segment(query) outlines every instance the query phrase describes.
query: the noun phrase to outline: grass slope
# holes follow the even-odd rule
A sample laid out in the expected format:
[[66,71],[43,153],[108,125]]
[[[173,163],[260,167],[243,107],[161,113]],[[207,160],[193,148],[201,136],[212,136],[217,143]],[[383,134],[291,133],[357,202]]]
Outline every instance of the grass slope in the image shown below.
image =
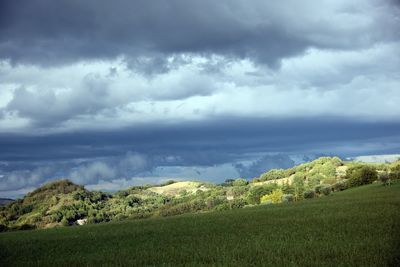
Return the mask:
[[114,223],[90,225],[80,227],[58,228],[20,232],[9,232],[0,234],[0,266],[7,266],[147,266],[197,266],[202,265],[227,266],[400,266],[400,182],[388,187],[376,184],[350,189],[327,197],[288,204],[281,204],[204,214],[188,214],[180,216]]

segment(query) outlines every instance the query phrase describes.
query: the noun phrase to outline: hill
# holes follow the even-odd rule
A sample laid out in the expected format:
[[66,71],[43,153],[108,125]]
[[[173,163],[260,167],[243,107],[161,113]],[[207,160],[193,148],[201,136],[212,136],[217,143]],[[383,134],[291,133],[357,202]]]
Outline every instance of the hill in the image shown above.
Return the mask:
[[323,197],[353,187],[374,182],[378,179],[383,182],[400,179],[400,162],[377,164],[370,164],[347,161],[343,161],[336,157],[324,157],[287,169],[275,169],[262,174],[250,182],[240,178],[236,179],[227,179],[223,184],[217,184],[189,181],[178,182],[170,181],[164,184],[156,186],[136,186],[117,192],[113,194],[86,190],[83,186],[77,185],[68,180],[63,180],[52,182],[41,187],[28,194],[23,198],[0,207],[0,231],[67,226],[133,219],[140,219],[154,217],[162,217],[187,213],[218,211],[236,209],[255,205],[299,201],[311,198]]
[[296,202],[273,205],[261,205],[256,207],[212,213],[188,214],[166,218],[159,217],[149,219],[70,227],[22,232],[10,232],[0,234],[0,262],[2,266],[176,266],[344,266],[400,266],[400,183],[396,182],[389,186],[374,184],[353,188],[325,197]]
[[0,205],[6,205],[14,201],[13,199],[5,198],[0,198]]

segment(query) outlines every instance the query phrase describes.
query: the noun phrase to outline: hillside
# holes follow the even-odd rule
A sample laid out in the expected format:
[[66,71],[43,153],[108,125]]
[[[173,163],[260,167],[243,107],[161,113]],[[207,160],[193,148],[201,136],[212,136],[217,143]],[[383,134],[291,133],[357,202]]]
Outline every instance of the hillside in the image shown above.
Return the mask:
[[6,205],[14,201],[13,199],[5,198],[0,198],[0,207],[2,205]]
[[49,228],[57,226],[67,226],[133,219],[140,219],[154,217],[162,217],[187,213],[218,211],[235,209],[263,204],[274,204],[282,202],[290,202],[313,198],[324,197],[352,187],[374,182],[378,180],[385,183],[389,180],[395,180],[400,178],[400,162],[377,164],[372,164],[344,161],[336,157],[324,157],[287,169],[270,170],[249,182],[244,179],[228,179],[222,184],[215,184],[190,181],[176,182],[172,181],[156,186],[137,186],[111,194],[102,192],[88,191],[83,186],[77,185],[67,180],[56,181],[45,185],[28,194],[24,198],[0,207],[0,231],[40,228]]
[[0,233],[0,262],[2,266],[176,266],[348,266],[399,266],[400,262],[400,183],[396,182],[390,186],[375,184],[363,186],[336,193],[328,197],[274,205],[264,205],[243,209],[201,214],[189,214],[166,218],[158,218],[74,227],[68,227],[36,231]]

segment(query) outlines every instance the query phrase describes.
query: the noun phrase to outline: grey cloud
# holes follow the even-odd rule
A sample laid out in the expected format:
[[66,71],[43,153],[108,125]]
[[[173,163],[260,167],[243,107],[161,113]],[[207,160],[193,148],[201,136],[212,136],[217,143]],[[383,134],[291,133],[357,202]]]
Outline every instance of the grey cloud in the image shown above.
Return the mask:
[[0,192],[5,191],[18,189],[22,189],[28,187],[36,186],[42,183],[48,179],[50,175],[54,175],[55,169],[50,166],[39,166],[32,170],[22,169],[24,170],[14,170],[5,174],[1,174],[1,169],[0,172],[1,176],[0,177]]
[[44,183],[52,179],[68,178],[79,184],[95,184],[101,181],[110,181],[114,179],[128,178],[144,172],[150,172],[154,167],[150,158],[142,154],[127,152],[125,155],[109,156],[101,158],[95,157],[83,159],[76,158],[68,160],[53,160],[49,159],[44,161],[20,161],[7,163],[0,166],[0,195],[2,191],[19,190],[29,187],[34,187]]
[[82,184],[92,183],[99,180],[108,180],[114,178],[116,174],[114,170],[104,162],[91,162],[93,163],[86,164],[78,167],[69,174],[69,176],[71,180],[77,183]]
[[109,98],[110,91],[108,87],[108,81],[94,74],[91,74],[84,77],[79,88],[66,88],[58,94],[56,93],[57,89],[51,88],[41,88],[33,91],[29,90],[24,87],[20,87],[14,90],[12,99],[7,105],[4,110],[10,112],[17,112],[19,116],[29,118],[40,126],[52,124],[56,122],[60,123],[77,115],[93,114],[101,110],[116,104],[114,100]]
[[250,4],[244,1],[171,1],[154,4],[147,1],[61,1],[38,0],[29,2],[13,1],[2,1],[0,18],[0,57],[9,59],[14,62],[24,62],[38,64],[60,64],[87,59],[112,58],[123,56],[137,62],[143,56],[150,58],[148,64],[144,64],[145,72],[152,72],[157,69],[165,71],[166,65],[162,55],[170,55],[182,53],[217,54],[239,58],[250,58],[256,61],[275,65],[281,58],[300,53],[307,47],[339,48],[344,49],[368,45],[379,41],[397,39],[395,32],[399,12],[389,3],[380,3],[373,1],[352,3],[332,1],[311,1],[276,3],[261,1],[254,1]]
[[173,125],[167,124],[150,124],[110,131],[84,131],[33,136],[24,134],[0,134],[0,161],[7,162],[16,162],[56,160],[91,159],[102,157],[119,157],[124,154],[127,159],[135,160],[135,154],[126,153],[133,150],[141,155],[150,155],[150,158],[144,157],[145,164],[138,159],[139,166],[151,166],[159,164],[168,165],[207,165],[227,163],[233,161],[236,155],[259,152],[267,152],[298,153],[302,151],[314,151],[324,153],[340,153],[339,145],[348,146],[345,150],[348,156],[356,147],[366,150],[360,151],[356,149],[357,153],[373,152],[376,148],[358,145],[364,143],[389,143],[386,147],[382,145],[382,149],[394,151],[399,148],[399,140],[400,125],[396,122],[368,122],[348,120],[341,118],[334,118],[326,117],[283,119],[217,118],[213,121],[197,122],[184,122]]

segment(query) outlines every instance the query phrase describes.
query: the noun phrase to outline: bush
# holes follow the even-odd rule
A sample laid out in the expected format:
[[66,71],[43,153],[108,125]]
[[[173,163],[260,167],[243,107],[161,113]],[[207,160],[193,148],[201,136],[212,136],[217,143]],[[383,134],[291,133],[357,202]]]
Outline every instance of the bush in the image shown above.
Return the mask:
[[333,185],[332,189],[334,190],[332,191],[341,191],[345,190],[349,188],[349,184],[347,180],[343,180],[338,182],[337,182]]
[[389,185],[390,183],[390,177],[388,173],[380,173],[378,176],[378,180],[384,185]]
[[15,226],[10,229],[13,230],[31,230],[36,229],[36,226],[35,225],[27,224],[23,224],[21,225]]
[[285,195],[286,194],[293,194],[295,193],[295,189],[294,186],[289,185],[288,183],[284,183],[281,187],[281,188]]
[[206,205],[207,209],[211,210],[212,209],[217,206],[225,202],[226,202],[226,198],[221,196],[219,197],[208,197],[206,200]]
[[336,183],[337,179],[335,177],[331,177],[329,178],[323,179],[323,183],[326,184],[332,185]]
[[262,181],[264,181],[278,179],[284,178],[286,173],[285,174],[285,170],[281,169],[273,169],[261,175],[259,179]]
[[67,218],[64,217],[61,221],[61,224],[64,226],[68,226],[69,224],[69,220],[68,222]]
[[301,199],[303,198],[303,194],[305,190],[304,183],[304,173],[300,172],[297,172],[294,177],[293,180],[292,186],[294,187],[294,193],[295,199],[296,201]]
[[346,178],[350,180],[349,181],[350,186],[358,186],[366,184],[369,184],[375,181],[378,177],[376,169],[374,167],[365,165],[357,165],[348,168],[346,174]]
[[248,181],[242,178],[239,178],[235,180],[232,182],[233,187],[234,186],[244,186],[248,184]]
[[260,198],[265,195],[269,194],[278,187],[276,184],[267,184],[269,185],[259,186],[255,186],[251,188],[250,189],[247,195],[247,202],[250,204],[259,204],[260,202]]
[[332,190],[332,186],[328,184],[320,184],[322,185],[317,185],[314,189],[315,193],[318,194],[328,195],[330,194]]
[[6,225],[0,224],[0,232],[5,232],[9,229],[8,228]]
[[321,180],[323,180],[324,177],[318,173],[314,173],[316,174],[313,174],[307,178],[308,180],[308,186],[310,187],[314,187],[319,185]]
[[217,211],[229,210],[230,208],[229,204],[228,203],[224,203],[219,205],[218,205],[214,207],[214,210]]
[[326,196],[329,195],[330,195],[330,194],[332,190],[332,186],[331,185],[327,185],[327,183],[325,186],[324,184],[320,190],[322,194]]
[[321,194],[321,190],[323,186],[324,185],[320,184],[314,187],[314,189],[315,193],[317,194]]
[[275,204],[276,203],[280,203],[282,202],[283,192],[281,189],[276,189],[270,194],[268,194],[261,197],[260,201],[261,203],[265,203],[270,201]]
[[114,218],[115,221],[122,221],[126,219],[128,217],[122,214],[117,214]]
[[248,186],[235,186],[230,189],[231,195],[233,195],[235,198],[240,197],[244,195],[248,192],[249,188]]
[[292,202],[294,201],[294,197],[293,194],[284,194],[282,197],[282,202],[286,203],[287,202]]
[[165,186],[170,185],[178,182],[174,180],[169,180],[159,185],[160,186]]
[[313,190],[306,190],[303,194],[304,199],[310,199],[315,197],[315,191]]
[[225,186],[232,186],[235,180],[233,179],[227,179],[220,185]]
[[235,209],[242,208],[247,204],[245,200],[241,199],[236,199],[234,200],[229,202],[230,209]]
[[63,216],[64,215],[60,212],[56,212],[55,214],[54,212],[51,216],[52,223],[53,222],[60,222],[62,220]]

